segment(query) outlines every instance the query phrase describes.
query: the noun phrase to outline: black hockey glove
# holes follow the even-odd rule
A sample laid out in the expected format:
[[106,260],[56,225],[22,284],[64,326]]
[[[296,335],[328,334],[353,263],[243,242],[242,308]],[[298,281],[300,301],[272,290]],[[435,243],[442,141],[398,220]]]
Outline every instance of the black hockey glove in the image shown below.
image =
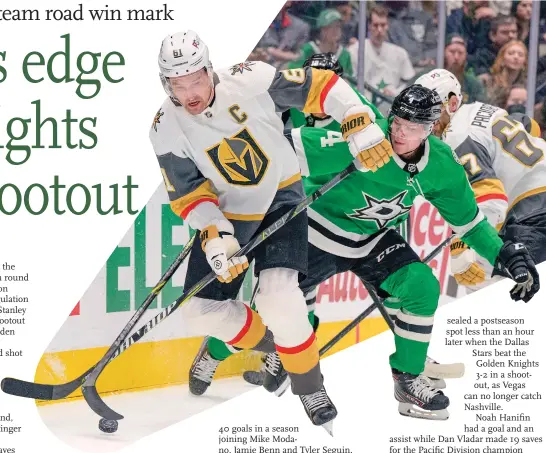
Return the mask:
[[534,263],[527,249],[523,244],[506,241],[499,252],[498,256],[495,263],[495,269],[492,275],[500,275],[507,276],[517,283],[510,292],[511,298],[516,301],[522,300],[527,303],[540,290],[539,276]]

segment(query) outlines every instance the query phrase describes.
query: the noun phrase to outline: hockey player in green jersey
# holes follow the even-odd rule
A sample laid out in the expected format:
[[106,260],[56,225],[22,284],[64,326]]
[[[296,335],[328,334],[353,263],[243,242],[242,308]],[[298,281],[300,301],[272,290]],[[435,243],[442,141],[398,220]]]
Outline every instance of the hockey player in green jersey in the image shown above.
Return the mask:
[[[308,208],[309,226],[308,276],[299,281],[304,294],[334,274],[350,270],[384,296],[390,295],[398,300],[395,333],[396,352],[389,357],[400,413],[407,416],[435,419],[447,419],[449,400],[441,391],[434,389],[429,379],[422,375],[439,297],[439,285],[430,268],[423,263],[403,238],[392,228],[405,220],[416,196],[421,195],[432,203],[462,240],[495,266],[514,276],[516,284],[511,293],[513,299],[530,299],[539,289],[538,275],[533,262],[525,247],[511,242],[503,242],[478,209],[464,170],[449,147],[430,134],[434,123],[440,116],[441,101],[436,93],[426,88],[414,85],[405,90],[395,99],[389,119],[376,122],[389,136],[395,153],[391,161],[375,172],[355,172]],[[305,180],[306,193],[311,193],[352,162],[353,158],[340,133],[305,127],[293,130],[292,137]],[[285,376],[281,367],[268,378],[281,381]]]
[[[390,139],[394,152],[393,159],[378,171],[354,173],[308,208],[309,235],[309,275],[299,283],[304,292],[337,273],[351,271],[384,295],[389,295],[399,302],[391,310],[396,309],[395,334],[396,351],[390,358],[399,410],[404,415],[442,419],[447,418],[448,398],[440,391],[433,389],[429,380],[422,375],[439,297],[439,285],[430,268],[422,263],[406,241],[391,228],[406,220],[416,195],[421,195],[435,206],[460,239],[495,266],[515,276],[516,285],[510,294],[514,300],[529,299],[539,290],[538,275],[528,251],[520,244],[503,242],[478,208],[464,170],[451,149],[431,134],[433,124],[440,117],[441,101],[437,93],[416,84],[403,91],[394,101],[389,119],[376,122]],[[343,141],[342,134],[313,128],[299,128],[292,131],[293,143],[304,175],[306,192],[311,193],[351,163],[352,157]]]

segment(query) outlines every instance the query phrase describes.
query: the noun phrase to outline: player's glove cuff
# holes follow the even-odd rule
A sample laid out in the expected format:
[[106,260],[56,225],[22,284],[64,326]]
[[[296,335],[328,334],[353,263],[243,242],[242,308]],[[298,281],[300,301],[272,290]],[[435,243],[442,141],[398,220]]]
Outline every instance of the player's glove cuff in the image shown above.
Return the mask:
[[484,282],[486,278],[485,270],[478,264],[475,252],[469,248],[466,244],[459,239],[454,239],[450,245],[451,263],[451,271],[458,284],[465,286],[475,286]]
[[504,275],[508,275],[516,284],[510,292],[512,300],[521,300],[528,302],[537,293],[540,287],[539,276],[534,263],[527,249],[523,244],[510,241],[506,241],[500,250],[495,263],[495,270],[493,274]]
[[351,154],[357,159],[359,171],[370,171],[374,172],[390,161],[392,154],[392,147],[379,126],[371,121],[367,108],[363,107],[352,107],[347,113],[341,127],[343,138],[347,141]]

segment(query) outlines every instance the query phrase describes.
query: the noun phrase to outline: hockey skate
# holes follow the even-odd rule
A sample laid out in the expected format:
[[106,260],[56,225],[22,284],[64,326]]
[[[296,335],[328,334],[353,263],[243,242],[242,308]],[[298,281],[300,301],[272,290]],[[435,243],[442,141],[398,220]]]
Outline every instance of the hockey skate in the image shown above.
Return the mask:
[[323,385],[320,390],[314,393],[307,395],[298,395],[305,409],[308,416],[313,424],[317,426],[321,426],[333,437],[333,422],[337,415],[337,410],[336,408],[328,396]]
[[189,376],[189,389],[192,394],[198,396],[202,395],[206,392],[212,381],[214,375],[221,361],[212,358],[208,351],[208,337],[205,337],[190,369]]
[[263,385],[265,389],[279,397],[282,396],[289,386],[291,381],[289,376],[283,366],[279,356],[276,352],[266,354],[265,359],[264,376]]
[[432,420],[446,420],[450,417],[447,408],[449,405],[449,398],[443,394],[443,392],[434,388],[429,378],[423,375],[414,375],[393,370],[394,388],[395,397],[399,404],[398,410],[401,415],[417,418]]
[[439,378],[433,377],[438,375],[436,371],[439,363],[433,359],[427,356],[425,364],[425,369],[423,373],[427,377],[428,377],[431,382],[433,388],[438,390],[446,388],[446,383],[443,378]]
[[261,356],[261,360],[263,364],[259,371],[249,370],[243,372],[243,378],[247,383],[258,386],[263,386],[264,382],[265,370],[265,365],[267,353]]

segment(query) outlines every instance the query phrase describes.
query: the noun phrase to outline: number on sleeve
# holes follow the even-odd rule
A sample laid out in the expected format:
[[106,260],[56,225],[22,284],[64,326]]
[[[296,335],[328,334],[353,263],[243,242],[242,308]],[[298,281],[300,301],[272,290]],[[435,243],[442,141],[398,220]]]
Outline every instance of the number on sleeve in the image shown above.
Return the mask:
[[543,159],[543,151],[532,144],[528,134],[516,123],[512,122],[508,118],[504,117],[497,120],[492,127],[492,132],[493,136],[501,146],[503,151],[525,166],[531,168],[538,162]]
[[304,69],[298,68],[294,69],[288,69],[280,71],[283,75],[286,80],[290,82],[301,84],[305,82],[306,78],[306,74]]
[[170,181],[168,177],[164,168],[161,168],[161,173],[162,173],[165,185],[168,192],[175,192],[175,188]]
[[472,153],[468,153],[464,155],[459,159],[461,163],[465,168],[470,175],[473,176],[482,171],[482,168],[479,166],[477,158],[475,154]]
[[343,142],[345,141],[342,136],[342,132],[330,131],[332,130],[327,130],[327,138],[323,137],[321,137],[321,147],[333,147],[336,143]]

